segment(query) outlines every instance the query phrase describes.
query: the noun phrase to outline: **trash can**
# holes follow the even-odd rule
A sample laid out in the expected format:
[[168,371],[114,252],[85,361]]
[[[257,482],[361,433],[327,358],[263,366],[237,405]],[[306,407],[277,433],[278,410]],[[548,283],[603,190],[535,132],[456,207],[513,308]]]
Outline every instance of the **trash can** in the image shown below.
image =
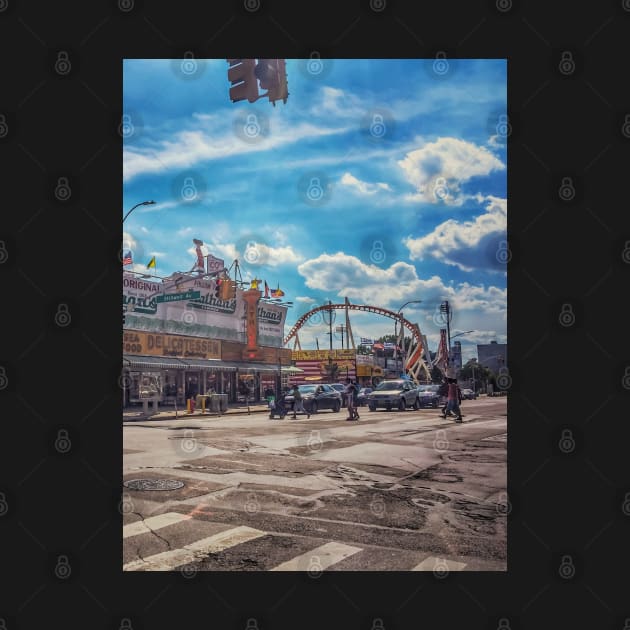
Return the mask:
[[203,413],[209,411],[210,401],[210,395],[204,394],[206,395],[197,395],[196,400],[196,408],[199,413]]
[[216,395],[219,399],[219,404],[221,413],[222,412],[226,412],[228,409],[228,395],[226,394],[218,394]]
[[209,401],[210,411],[213,413],[220,413],[220,404],[219,395],[217,394],[213,394],[209,397]]

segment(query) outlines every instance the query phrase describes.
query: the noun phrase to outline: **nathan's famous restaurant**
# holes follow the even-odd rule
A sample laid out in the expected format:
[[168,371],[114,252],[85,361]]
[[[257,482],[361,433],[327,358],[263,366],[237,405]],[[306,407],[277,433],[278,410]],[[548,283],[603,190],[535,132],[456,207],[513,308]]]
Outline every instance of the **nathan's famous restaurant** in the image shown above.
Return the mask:
[[187,399],[210,393],[227,394],[229,402],[265,400],[265,390],[287,385],[291,364],[291,351],[282,347],[287,306],[266,302],[257,288],[241,289],[233,285],[226,297],[215,279],[202,278],[188,273],[178,273],[158,282],[145,279],[126,271],[123,275],[123,363],[124,407],[156,397],[159,404],[185,406]]

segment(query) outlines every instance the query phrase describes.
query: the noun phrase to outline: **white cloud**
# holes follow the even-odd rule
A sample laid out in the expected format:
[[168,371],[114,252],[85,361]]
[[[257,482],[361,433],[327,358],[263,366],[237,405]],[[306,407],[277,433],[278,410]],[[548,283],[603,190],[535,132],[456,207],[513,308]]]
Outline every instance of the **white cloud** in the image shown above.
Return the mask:
[[507,200],[489,196],[487,200],[486,212],[469,221],[461,222],[450,219],[437,226],[431,233],[418,238],[408,237],[402,241],[408,247],[411,260],[421,260],[430,257],[449,265],[453,265],[465,271],[477,269],[505,272],[505,265],[501,260],[500,248],[505,246],[507,225]]
[[426,143],[422,148],[411,151],[398,163],[408,181],[416,187],[417,192],[409,198],[431,203],[443,202],[447,205],[461,205],[464,200],[461,191],[461,185],[476,176],[484,176],[496,170],[505,170],[505,165],[494,155],[488,149],[460,139],[448,137],[440,137],[434,142]]
[[390,186],[386,183],[381,182],[373,183],[362,181],[357,178],[347,171],[340,179],[340,183],[353,189],[361,195],[372,195],[379,191],[384,190],[390,191],[391,190]]
[[316,299],[306,296],[299,296],[294,299],[295,302],[310,304],[315,303]]
[[[274,267],[289,264],[296,264],[304,259],[302,255],[296,253],[292,246],[271,247],[265,244],[256,242],[251,242],[249,249],[239,248],[235,243],[221,243],[214,242],[207,244],[207,249],[217,256],[225,259],[228,268],[231,261],[237,259],[246,267],[249,261],[253,264]],[[194,248],[190,250],[194,257]]]
[[346,132],[347,128],[331,128],[319,126],[309,123],[301,123],[294,126],[274,126],[269,136],[261,136],[259,142],[251,143],[246,142],[233,133],[224,133],[225,124],[220,125],[221,135],[211,131],[201,130],[185,130],[175,134],[173,140],[164,139],[154,148],[126,148],[123,155],[123,180],[128,181],[141,174],[165,172],[174,169],[190,168],[202,162],[242,154],[266,151],[312,138],[323,137]]
[[[411,299],[422,299],[421,305],[409,305],[404,312],[417,313],[424,312],[426,321],[433,321],[436,310],[444,299],[449,299],[454,311],[460,314],[478,312],[489,318],[501,328],[505,326],[507,303],[507,290],[493,286],[487,287],[465,283],[457,285],[447,285],[436,275],[426,279],[419,279],[415,267],[405,262],[397,262],[385,269],[363,263],[358,258],[339,252],[333,255],[325,254],[300,264],[296,269],[305,279],[305,283],[309,288],[336,293],[339,298],[347,297],[354,303],[375,305],[397,311],[400,305]],[[487,323],[476,327],[481,330],[489,327]],[[476,329],[474,325],[469,325],[468,329]],[[464,322],[455,322],[458,326]]]

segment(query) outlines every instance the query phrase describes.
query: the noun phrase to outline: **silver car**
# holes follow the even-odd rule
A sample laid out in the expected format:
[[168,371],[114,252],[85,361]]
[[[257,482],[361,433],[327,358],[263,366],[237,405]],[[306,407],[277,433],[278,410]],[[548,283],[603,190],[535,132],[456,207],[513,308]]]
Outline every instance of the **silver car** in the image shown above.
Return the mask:
[[413,382],[403,379],[398,379],[394,380],[384,380],[368,395],[367,400],[368,406],[370,411],[374,411],[378,408],[384,408],[388,411],[394,408],[403,411],[408,408],[418,409],[420,404],[417,388]]

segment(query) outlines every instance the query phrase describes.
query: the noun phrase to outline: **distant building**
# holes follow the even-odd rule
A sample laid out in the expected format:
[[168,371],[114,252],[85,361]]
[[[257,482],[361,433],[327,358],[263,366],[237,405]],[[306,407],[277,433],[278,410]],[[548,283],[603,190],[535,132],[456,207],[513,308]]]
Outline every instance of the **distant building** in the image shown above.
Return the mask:
[[478,362],[481,366],[485,366],[491,370],[497,375],[502,367],[507,367],[507,344],[501,344],[493,341],[488,344],[477,344],[477,350]]
[[455,341],[451,348],[450,357],[450,366],[458,373],[462,368],[462,361],[461,342]]

